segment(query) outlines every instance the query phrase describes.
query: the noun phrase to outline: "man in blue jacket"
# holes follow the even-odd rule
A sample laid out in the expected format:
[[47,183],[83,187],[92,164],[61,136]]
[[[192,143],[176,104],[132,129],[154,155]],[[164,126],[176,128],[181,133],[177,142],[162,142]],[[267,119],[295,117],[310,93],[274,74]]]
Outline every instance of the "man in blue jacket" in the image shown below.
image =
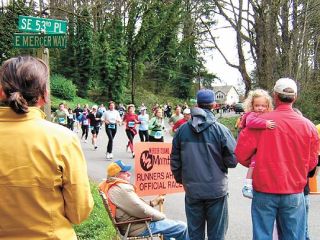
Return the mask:
[[236,142],[230,131],[223,125],[217,122],[212,112],[215,103],[215,96],[213,90],[203,89],[198,91],[197,96],[197,103],[198,107],[193,108],[191,112],[192,118],[185,124],[181,126],[174,137],[173,142],[171,158],[171,170],[177,182],[183,184],[186,193],[185,200],[185,209],[187,218],[189,235],[191,240],[200,240],[205,239],[205,226],[207,223],[207,230],[208,240],[218,239],[224,240],[228,225],[228,210],[227,199],[228,189],[227,178],[228,168],[232,168],[236,167],[237,163],[234,152]]

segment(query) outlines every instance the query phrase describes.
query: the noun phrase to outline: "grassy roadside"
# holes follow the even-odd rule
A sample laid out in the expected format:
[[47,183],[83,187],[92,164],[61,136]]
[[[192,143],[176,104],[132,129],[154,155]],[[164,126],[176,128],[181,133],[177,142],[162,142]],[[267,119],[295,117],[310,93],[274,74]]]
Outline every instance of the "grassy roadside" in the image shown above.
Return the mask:
[[79,225],[75,225],[74,227],[79,240],[109,240],[114,239],[115,235],[115,231],[110,221],[107,213],[105,209],[100,196],[98,192],[98,187],[95,183],[91,183],[91,191],[94,201],[94,208],[89,217],[89,218]]

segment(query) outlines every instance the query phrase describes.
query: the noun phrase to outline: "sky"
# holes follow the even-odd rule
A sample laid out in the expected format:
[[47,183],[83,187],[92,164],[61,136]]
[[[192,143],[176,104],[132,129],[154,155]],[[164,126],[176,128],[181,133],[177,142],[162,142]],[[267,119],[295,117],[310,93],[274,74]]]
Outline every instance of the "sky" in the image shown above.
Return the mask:
[[[236,89],[244,90],[244,86],[240,72],[235,68],[230,67],[225,61],[221,54],[216,49],[212,49],[207,52],[204,56],[206,63],[205,65],[208,71],[208,72],[216,74],[221,80],[221,82],[217,82],[213,85],[232,85],[236,87]],[[213,32],[216,37],[216,41],[218,45],[224,54],[231,63],[238,65],[238,61],[236,43],[236,35],[233,28],[226,26],[230,26],[224,19],[223,17],[219,16],[217,19],[217,24]],[[247,68],[249,72],[253,70],[253,64],[248,61],[247,64]]]

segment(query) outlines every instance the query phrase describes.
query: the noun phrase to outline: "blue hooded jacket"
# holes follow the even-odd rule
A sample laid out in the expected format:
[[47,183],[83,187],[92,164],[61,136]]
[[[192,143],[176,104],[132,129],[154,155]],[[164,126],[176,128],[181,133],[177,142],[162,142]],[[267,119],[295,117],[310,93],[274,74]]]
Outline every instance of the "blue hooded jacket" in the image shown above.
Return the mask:
[[213,199],[225,196],[228,190],[228,180],[227,178],[228,168],[236,168],[237,162],[234,152],[236,142],[229,129],[218,122],[211,111],[199,108],[193,108],[191,112],[192,118],[185,124],[181,126],[174,136],[170,163],[172,172],[176,181],[184,186],[187,196],[198,199]]

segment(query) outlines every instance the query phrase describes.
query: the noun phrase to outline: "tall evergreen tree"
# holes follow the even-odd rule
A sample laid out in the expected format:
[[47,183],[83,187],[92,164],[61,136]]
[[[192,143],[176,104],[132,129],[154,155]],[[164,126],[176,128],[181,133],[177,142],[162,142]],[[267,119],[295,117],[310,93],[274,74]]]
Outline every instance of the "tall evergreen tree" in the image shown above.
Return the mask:
[[93,33],[91,25],[91,18],[88,9],[85,7],[82,11],[80,16],[77,17],[77,34],[76,38],[77,40],[76,44],[77,50],[77,60],[78,70],[79,76],[75,83],[78,87],[78,95],[81,97],[86,97],[87,95],[88,85],[91,80],[93,72]]

